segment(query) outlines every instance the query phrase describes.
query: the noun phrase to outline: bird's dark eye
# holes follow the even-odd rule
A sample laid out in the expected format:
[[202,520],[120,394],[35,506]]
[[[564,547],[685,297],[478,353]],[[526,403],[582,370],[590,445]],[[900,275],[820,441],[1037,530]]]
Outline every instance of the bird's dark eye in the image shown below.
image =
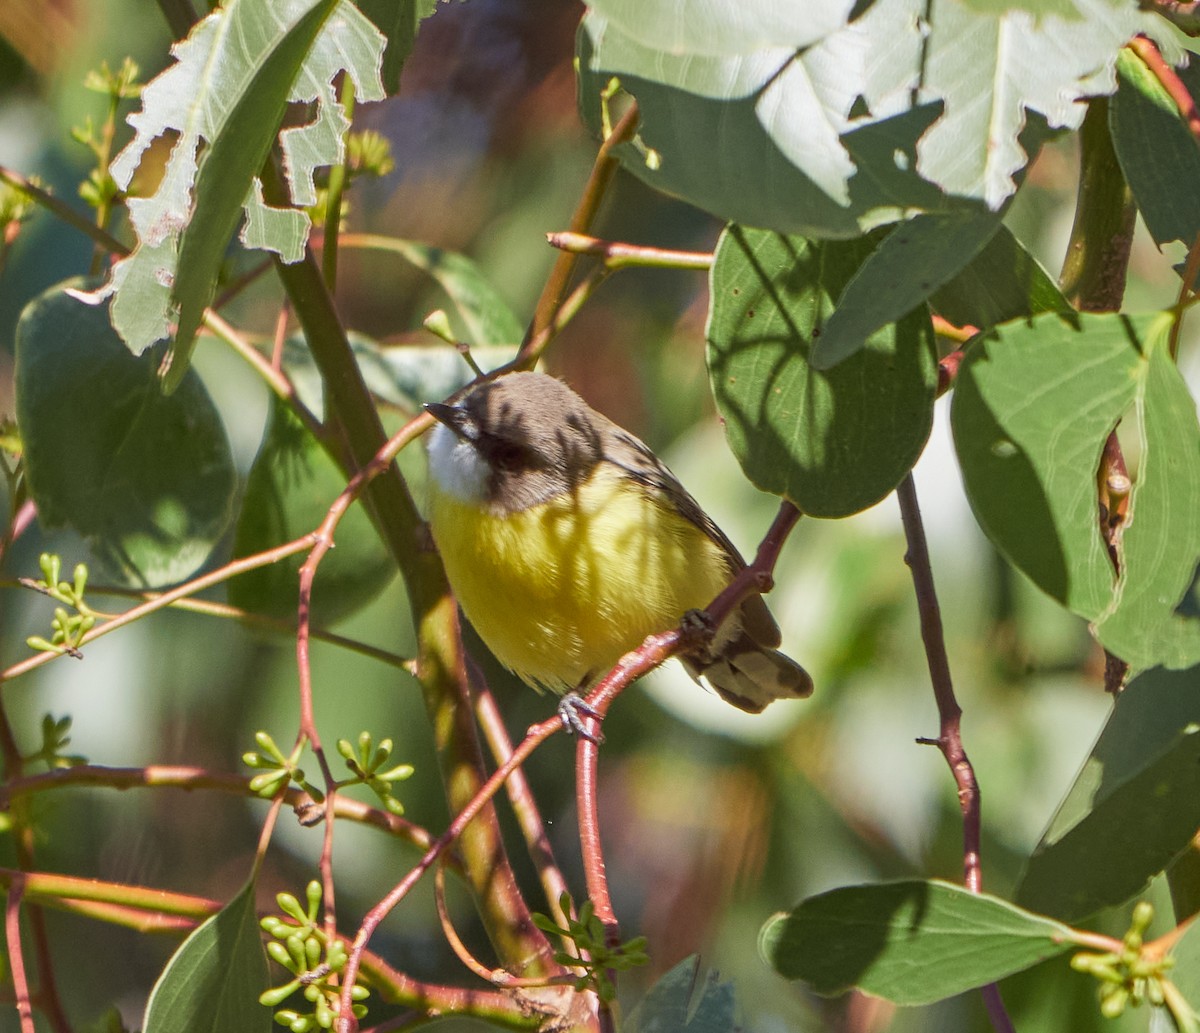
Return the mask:
[[511,440],[492,438],[481,444],[481,450],[493,467],[506,471],[514,471],[534,466],[534,452],[524,445]]

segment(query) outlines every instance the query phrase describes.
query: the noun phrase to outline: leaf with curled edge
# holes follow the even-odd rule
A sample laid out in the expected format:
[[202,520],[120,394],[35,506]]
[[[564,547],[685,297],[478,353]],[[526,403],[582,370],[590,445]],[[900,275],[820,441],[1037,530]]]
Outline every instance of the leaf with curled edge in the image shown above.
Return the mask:
[[[311,204],[316,198],[312,177],[317,167],[341,162],[346,122],[331,82],[343,70],[355,83],[357,96],[366,102],[384,97],[379,71],[384,40],[348,0],[282,0],[268,5],[245,0],[233,0],[196,24],[188,38],[171,49],[176,62],[145,87],[141,110],[128,117],[136,136],[111,164],[111,174],[126,189],[144,153],[154,140],[168,133],[178,134],[160,184],[151,196],[129,199],[130,219],[139,242],[131,255],[115,264],[110,282],[90,299],[98,302],[112,295],[112,323],[134,355],[176,332],[161,369],[166,389],[173,391],[186,371],[196,330],[211,298],[230,238],[245,213],[244,245],[277,252],[287,262],[301,258],[310,220],[297,208],[267,208],[257,176],[279,134],[288,185],[295,205]],[[317,114],[312,123],[278,132],[289,101],[316,103]]]

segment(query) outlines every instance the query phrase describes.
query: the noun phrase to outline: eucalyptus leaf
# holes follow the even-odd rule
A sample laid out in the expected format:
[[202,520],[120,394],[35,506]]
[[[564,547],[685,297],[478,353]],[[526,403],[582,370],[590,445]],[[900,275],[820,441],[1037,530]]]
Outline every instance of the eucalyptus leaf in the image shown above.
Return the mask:
[[760,947],[768,962],[787,978],[804,980],[819,994],[832,995],[856,988],[902,1005],[928,1004],[994,981],[1072,949],[1072,931],[1064,925],[1025,911],[1005,901],[939,881],[908,881],[841,888],[807,899],[790,912],[768,920],[760,935]]
[[881,0],[868,4],[803,0],[787,4],[719,2],[693,6],[683,18],[674,0],[592,0],[578,36],[580,103],[584,119],[597,131],[605,124],[604,98],[613,79],[639,102],[638,136],[614,151],[628,170],[652,186],[733,221],[789,233],[845,238],[916,213],[983,207],[998,212],[1016,189],[1016,180],[1051,129],[1079,127],[1088,97],[1113,92],[1115,55],[1123,44],[1158,20],[1127,0],[1080,0],[1033,12],[1024,4],[965,4],[955,0]]
[[829,369],[859,350],[871,334],[910,313],[937,289],[957,275],[979,254],[1000,226],[997,215],[986,211],[979,213],[918,215],[889,232],[849,280],[813,349],[811,359],[816,369]]
[[[261,446],[249,476],[234,540],[234,558],[253,555],[296,538],[316,528],[346,485],[346,476],[282,401],[274,398]],[[334,548],[320,563],[312,591],[312,619],[317,626],[332,625],[372,601],[392,579],[397,570],[360,500],[355,502],[338,523]],[[250,611],[293,621],[297,614],[300,567],[307,557],[303,553],[242,574],[229,584],[229,602]]]
[[[1157,667],[1134,678],[1119,698],[1096,744],[1029,861],[1015,894],[1018,903],[1071,922],[1104,907],[1121,904],[1139,891],[1191,842],[1200,819],[1200,667],[1176,672]],[[1102,855],[1104,864],[1092,863]]]
[[699,959],[692,957],[679,963],[656,982],[629,1015],[622,1027],[627,1033],[725,1033],[737,1029],[734,988],[731,983],[719,981],[714,972],[707,972],[703,979],[699,978]]
[[[1008,558],[1044,591],[1091,622],[1100,642],[1137,669],[1161,663],[1175,669],[1200,663],[1200,622],[1179,610],[1200,561],[1200,435],[1194,403],[1167,349],[1171,315],[1084,314],[1049,314],[995,328],[972,344],[957,378],[952,411],[954,438],[968,496],[981,527]],[[1104,441],[1122,417],[1136,424],[1143,448],[1119,548],[1119,575],[1115,570],[1099,531],[1096,478]]]
[[523,329],[512,310],[473,260],[461,254],[413,241],[377,235],[356,234],[347,236],[344,246],[365,248],[393,253],[427,274],[439,284],[453,302],[467,330],[467,342],[475,346],[496,345],[518,346],[523,336]]
[[[178,134],[159,186],[152,196],[130,199],[128,213],[139,242],[132,254],[114,265],[111,282],[100,295],[114,294],[112,316],[118,332],[136,354],[175,332],[162,366],[165,388],[174,390],[187,368],[196,330],[215,289],[219,268],[244,209],[247,219],[242,241],[249,246],[271,249],[292,263],[301,257],[310,221],[299,208],[266,208],[257,176],[278,134],[292,200],[298,206],[315,203],[314,169],[341,161],[346,120],[334,93],[333,78],[343,70],[353,78],[360,100],[383,99],[378,67],[384,40],[348,0],[280,0],[271,4],[231,0],[196,24],[186,40],[171,49],[177,61],[144,89],[141,110],[128,117],[136,136],[114,160],[110,172],[120,187],[126,188],[149,145],[164,133]],[[278,132],[288,101],[316,104],[313,122]]]
[[842,517],[868,507],[888,494],[912,468],[930,432],[937,374],[932,329],[927,311],[915,311],[871,336],[863,349],[830,371],[819,371],[811,363],[812,348],[845,286],[872,250],[868,241],[822,243],[733,226],[720,237],[711,274],[711,309],[707,328],[709,377],[730,445],[750,480],[763,490],[789,498],[804,511],[815,516]]
[[266,956],[262,944],[255,907],[255,884],[251,879],[223,909],[194,930],[174,954],[151,991],[142,1025],[143,1033],[265,1033],[273,1027],[270,1010],[258,1003],[258,996],[269,988]]
[[1003,223],[996,232],[967,266],[930,296],[931,305],[937,313],[956,325],[986,328],[1020,317],[1027,317],[1046,312],[1068,312],[1071,307],[1054,281],[1031,253],[1022,244]]
[[1110,105],[1109,116],[1113,145],[1123,172],[1151,235],[1160,246],[1178,239],[1190,247],[1200,234],[1200,196],[1196,191],[1179,189],[1179,184],[1197,182],[1200,178],[1200,147],[1180,114],[1177,106],[1153,72],[1132,51],[1123,51],[1118,59],[1119,85]]
[[184,580],[203,564],[229,524],[236,479],[229,443],[217,411],[199,377],[190,370],[172,396],[163,397],[156,378],[158,356],[152,351],[134,357],[113,330],[106,302],[96,305],[82,301],[67,290],[88,286],[82,281],[69,281],[46,291],[26,306],[17,328],[16,377],[17,417],[25,448],[25,469],[41,521],[48,526],[69,525],[86,538],[100,560],[122,582],[143,588],[157,588]]

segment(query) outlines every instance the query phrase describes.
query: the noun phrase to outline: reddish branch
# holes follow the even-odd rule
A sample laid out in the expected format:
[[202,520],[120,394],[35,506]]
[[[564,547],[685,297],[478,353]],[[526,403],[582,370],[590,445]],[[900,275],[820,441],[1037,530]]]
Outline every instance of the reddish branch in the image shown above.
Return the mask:
[[699,252],[664,249],[601,239],[582,233],[564,231],[547,233],[547,239],[551,246],[566,252],[595,256],[602,259],[607,267],[614,269],[633,265],[705,270],[712,266],[714,255],[710,252]]
[[[981,800],[977,779],[962,742],[961,731],[962,712],[954,692],[945,644],[939,605],[934,584],[927,541],[911,472],[896,489],[907,543],[906,562],[911,570],[918,606],[921,631],[939,716],[939,736],[935,739],[919,739],[918,742],[936,745],[942,753],[954,777],[963,823],[963,858],[964,884],[972,892],[979,893],[982,889],[981,860]],[[991,984],[981,990],[990,1019],[997,1033],[1016,1033],[995,984]]]
[[1163,57],[1156,45],[1144,36],[1138,36],[1129,42],[1129,48],[1138,56],[1167,92],[1177,107],[1189,130],[1200,141],[1200,113],[1189,90],[1177,73]]
[[[350,1033],[357,1026],[350,1011],[350,993],[357,977],[361,956],[374,931],[474,818],[541,743],[564,728],[558,715],[530,727],[522,741],[419,861],[392,890],[366,916],[352,944],[344,976],[345,982],[338,1028],[341,1033]],[[593,734],[598,733],[599,725],[614,700],[628,685],[672,656],[692,646],[695,632],[676,629],[648,637],[639,648],[623,657],[584,702],[595,716],[583,718]],[[750,594],[766,592],[773,585],[772,573],[781,548],[801,513],[786,500],[756,554],[755,561],[742,571],[707,609],[713,627],[719,626]],[[595,815],[595,745],[582,738],[577,758],[579,782],[589,787],[580,809],[590,811],[590,830],[586,830],[583,813],[580,820],[588,894],[605,926],[615,930]]]

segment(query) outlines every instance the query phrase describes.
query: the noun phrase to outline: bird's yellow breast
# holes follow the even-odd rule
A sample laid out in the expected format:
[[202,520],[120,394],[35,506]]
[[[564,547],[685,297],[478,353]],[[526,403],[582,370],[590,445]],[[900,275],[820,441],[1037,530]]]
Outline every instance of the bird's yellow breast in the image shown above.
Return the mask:
[[497,658],[526,681],[559,690],[575,688],[587,678],[602,674],[648,635],[672,628],[688,609],[705,607],[728,583],[731,573],[728,559],[720,547],[664,500],[650,495],[609,463],[601,463],[580,488],[520,512],[497,514],[433,487],[430,524],[461,608]]

